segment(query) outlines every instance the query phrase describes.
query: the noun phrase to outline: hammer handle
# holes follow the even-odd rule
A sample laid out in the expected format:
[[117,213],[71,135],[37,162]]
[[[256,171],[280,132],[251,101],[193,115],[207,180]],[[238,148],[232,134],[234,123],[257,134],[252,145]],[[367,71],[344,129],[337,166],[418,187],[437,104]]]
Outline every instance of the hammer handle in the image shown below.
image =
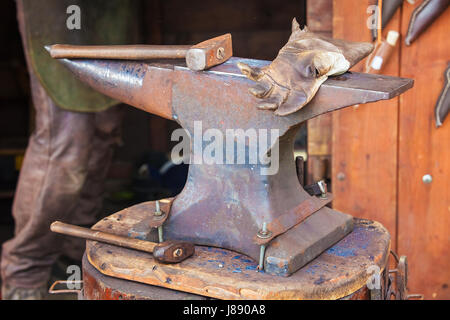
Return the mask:
[[72,225],[67,224],[57,221],[52,223],[50,227],[51,231],[58,233],[85,239],[97,241],[110,244],[115,245],[122,247],[134,249],[145,252],[152,253],[157,245],[156,243],[151,242],[138,239],[125,237],[103,232]]
[[182,59],[186,57],[187,52],[192,46],[176,45],[124,45],[102,46],[79,46],[71,45],[57,44],[50,47],[50,53],[52,58],[61,59],[65,58],[70,59],[82,58],[89,59],[108,59],[131,60],[164,59]]

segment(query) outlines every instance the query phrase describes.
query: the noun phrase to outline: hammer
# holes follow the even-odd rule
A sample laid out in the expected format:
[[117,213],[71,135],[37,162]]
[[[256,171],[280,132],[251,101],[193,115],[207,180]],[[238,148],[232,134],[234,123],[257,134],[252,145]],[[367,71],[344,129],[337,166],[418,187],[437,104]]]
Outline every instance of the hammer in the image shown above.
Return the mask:
[[132,238],[117,235],[71,225],[57,221],[52,223],[50,227],[51,231],[58,233],[76,237],[110,244],[145,252],[152,253],[154,258],[161,263],[178,263],[188,258],[194,254],[195,246],[191,243],[176,241],[169,241],[158,243]]
[[61,59],[75,59],[79,58],[92,59],[108,59],[131,60],[166,59],[178,59],[185,58],[188,68],[195,71],[202,71],[227,61],[233,54],[232,49],[232,41],[231,34],[224,35],[210,39],[193,46],[177,45],[122,45],[100,46],[81,46],[58,44],[46,47],[52,58]]

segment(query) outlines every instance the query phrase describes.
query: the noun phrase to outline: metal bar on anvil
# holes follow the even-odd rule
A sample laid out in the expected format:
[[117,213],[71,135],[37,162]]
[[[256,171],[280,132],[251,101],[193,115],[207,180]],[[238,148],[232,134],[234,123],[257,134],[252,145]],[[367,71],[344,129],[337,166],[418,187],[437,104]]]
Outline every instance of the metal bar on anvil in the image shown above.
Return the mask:
[[[254,102],[253,116],[270,112],[257,110],[256,106],[258,99],[249,95],[248,90],[254,83],[243,75],[237,67],[237,62],[242,61],[249,65],[262,67],[268,65],[270,61],[247,59],[233,57],[225,63],[203,72],[193,72],[183,65],[161,62],[149,63],[133,61],[99,60],[61,60],[77,77],[98,91],[130,105],[165,118],[175,120],[172,107],[173,87],[178,85],[184,79],[198,79],[205,82],[212,77],[227,84],[227,88],[233,88],[233,94],[245,96],[248,102]],[[348,72],[340,76],[331,77],[322,85],[315,97],[310,103],[295,114],[279,118],[289,118],[296,123],[302,122],[319,115],[352,105],[390,99],[401,94],[413,86],[414,81],[410,79],[352,72]]]

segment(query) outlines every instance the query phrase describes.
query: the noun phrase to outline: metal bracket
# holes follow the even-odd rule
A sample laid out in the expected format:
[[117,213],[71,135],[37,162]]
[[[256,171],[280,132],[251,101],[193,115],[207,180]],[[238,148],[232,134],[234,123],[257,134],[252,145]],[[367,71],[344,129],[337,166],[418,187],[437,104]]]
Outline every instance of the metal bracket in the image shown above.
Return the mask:
[[83,285],[84,284],[83,280],[58,280],[53,283],[49,289],[49,294],[77,294],[78,300],[83,300],[83,288],[79,289],[54,289],[57,285],[64,284],[66,288],[68,284],[70,284],[74,285],[79,284]]
[[276,219],[267,224],[267,234],[263,237],[258,234],[253,237],[253,242],[258,245],[265,245],[267,244],[276,237],[284,233],[290,229],[296,226],[313,214],[328,204],[332,201],[332,193],[327,193],[320,197],[311,197],[302,202],[298,206],[286,213],[281,215]]
[[[386,296],[389,300],[393,295],[396,300],[404,300],[417,299],[424,300],[424,294],[408,294],[407,286],[408,278],[408,265],[406,256],[399,256],[391,250],[392,255],[396,261],[397,265],[396,269],[389,270],[389,278],[392,283],[395,283],[395,290],[390,289]],[[395,280],[390,275],[395,273]]]
[[169,217],[172,205],[174,198],[169,198],[165,199],[158,200],[160,206],[158,209],[155,202],[149,202],[140,204],[136,206],[138,210],[144,210],[149,213],[145,215],[148,216],[147,217],[135,225],[129,232],[128,236],[131,237],[143,240],[148,240],[150,241],[157,240],[152,238],[150,234],[154,228],[158,229],[159,240],[163,240],[162,237],[162,227]]
[[155,203],[163,205],[157,209],[156,207],[154,213],[150,216],[150,220],[148,221],[148,225],[152,228],[157,228],[163,225],[167,220],[168,219],[173,200],[173,198],[169,199],[163,199],[159,200]]
[[304,187],[305,191],[312,196],[321,196],[322,198],[326,198],[328,191],[326,181],[325,183],[324,179],[313,184],[308,185]]

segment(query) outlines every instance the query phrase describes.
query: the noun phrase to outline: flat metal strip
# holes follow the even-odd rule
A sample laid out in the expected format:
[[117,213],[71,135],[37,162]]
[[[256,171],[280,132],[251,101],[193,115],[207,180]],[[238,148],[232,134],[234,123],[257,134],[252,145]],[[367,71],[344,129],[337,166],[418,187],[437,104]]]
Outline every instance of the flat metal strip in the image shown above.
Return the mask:
[[280,235],[284,233],[290,229],[296,226],[310,216],[331,202],[333,198],[331,193],[327,193],[327,197],[311,197],[300,204],[296,207],[290,211],[280,216],[276,219],[267,224],[267,229],[270,235],[264,238],[260,238],[256,234],[252,241],[258,245],[264,245],[268,244],[271,240]]

